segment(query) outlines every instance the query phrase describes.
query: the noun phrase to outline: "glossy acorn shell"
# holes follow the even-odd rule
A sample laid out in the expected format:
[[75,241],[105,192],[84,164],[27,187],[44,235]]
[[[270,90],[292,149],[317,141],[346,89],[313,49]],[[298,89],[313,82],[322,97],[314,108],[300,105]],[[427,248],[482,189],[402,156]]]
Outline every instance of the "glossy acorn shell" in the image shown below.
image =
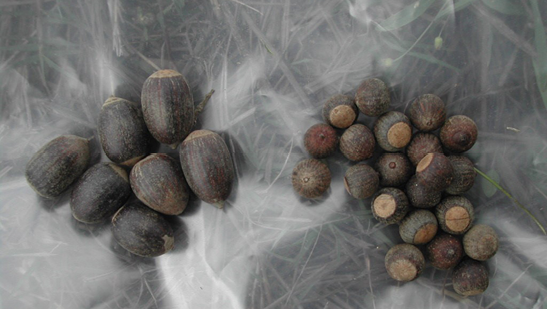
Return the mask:
[[374,152],[375,146],[375,139],[373,134],[369,128],[362,124],[354,124],[345,130],[340,139],[340,150],[346,158],[352,161],[362,161],[371,158]]
[[197,196],[200,199],[207,203],[215,205],[218,208],[222,208],[225,201],[231,193],[235,176],[233,161],[228,148],[225,142],[219,134],[208,130],[196,130],[191,133],[183,142],[180,147],[179,152],[180,161],[185,178],[190,188]]
[[416,246],[409,244],[398,244],[391,248],[387,253],[385,257],[385,265],[388,275],[395,280],[402,282],[406,282],[414,280],[422,273],[425,268],[425,259],[421,251]]
[[410,209],[407,197],[402,190],[395,188],[382,188],[373,196],[371,204],[371,209],[375,219],[384,224],[392,224],[399,223],[403,219]]
[[412,137],[412,127],[410,121],[407,116],[402,113],[395,111],[390,111],[379,117],[374,124],[374,135],[379,146],[386,151],[391,152],[398,152],[403,150],[409,143]]
[[489,275],[486,266],[481,262],[470,259],[465,259],[455,267],[452,277],[453,287],[457,293],[463,296],[474,296],[483,293],[489,287]]
[[408,198],[410,203],[413,207],[420,208],[432,208],[439,204],[442,198],[442,192],[440,191],[432,190],[423,184],[418,181],[416,175],[413,175],[409,180],[406,185],[406,194]]
[[344,178],[344,185],[348,193],[353,197],[359,199],[365,199],[372,196],[377,190],[379,186],[379,177],[377,172],[370,166],[366,164],[362,163],[351,166],[346,172]]
[[146,126],[141,109],[140,104],[116,97],[111,97],[106,100],[101,109],[99,117],[98,130],[100,141],[103,149],[107,157],[113,162],[130,167],[143,158],[148,155],[151,141],[151,136]]
[[391,101],[389,90],[386,84],[382,80],[375,78],[371,78],[363,81],[357,88],[355,96],[355,103],[358,109],[365,115],[374,117],[379,116],[388,111]]
[[83,174],[89,165],[90,157],[89,140],[73,135],[64,135],[56,138],[50,141],[36,152],[26,165],[25,172],[26,179],[30,187],[38,194],[43,197],[52,199],[58,196],[62,193],[75,181]]
[[499,244],[499,239],[497,234],[493,228],[487,225],[482,224],[478,224],[469,229],[466,233],[463,238],[463,246],[466,254],[470,257],[475,260],[481,261],[485,261],[489,259],[495,255],[498,250]]
[[319,123],[312,126],[307,130],[304,136],[304,145],[309,154],[313,157],[318,159],[325,158],[331,156],[335,152],[338,147],[339,139],[334,128],[327,124],[323,123]]
[[399,227],[399,233],[402,239],[407,243],[419,245],[428,243],[436,235],[438,228],[437,220],[434,214],[428,210],[420,209],[411,212],[403,219]]
[[452,165],[449,159],[443,153],[428,153],[418,164],[416,168],[416,175],[419,182],[431,190],[442,191],[449,187],[453,179],[453,175],[454,173]]
[[123,168],[113,163],[98,163],[87,170],[75,185],[71,195],[70,205],[73,217],[80,222],[91,224],[98,223],[108,220],[118,209],[124,205],[132,193],[127,173]]
[[477,139],[478,131],[476,124],[471,118],[463,115],[457,115],[449,118],[441,128],[440,133],[440,139],[443,146],[450,151],[458,153],[464,152],[470,149],[475,143]]
[[330,186],[331,180],[331,174],[326,164],[316,159],[307,159],[299,162],[293,169],[291,178],[293,187],[296,193],[305,198],[312,199],[321,197],[326,192]]
[[181,74],[173,70],[161,70],[154,73],[146,79],[143,85],[141,99],[144,119],[149,131],[156,140],[175,149],[186,137],[190,132],[194,125],[195,121],[193,96],[187,83]]
[[407,156],[412,164],[415,166],[429,153],[443,153],[442,145],[438,137],[430,133],[417,132],[419,133],[414,134],[411,141],[407,146],[406,151]]
[[460,262],[464,255],[464,251],[461,240],[458,238],[449,234],[439,233],[426,245],[426,257],[434,268],[444,270],[452,268],[456,266]]
[[460,195],[466,192],[472,188],[475,182],[476,172],[472,161],[466,157],[462,156],[453,155],[447,157],[450,161],[452,165],[454,171],[453,175],[454,175],[453,179],[451,183],[447,189],[445,189],[445,192],[452,195]]
[[414,169],[408,159],[404,154],[400,153],[383,153],[378,159],[375,166],[379,174],[380,178],[380,185],[386,187],[398,187],[404,185],[409,179],[413,175]]
[[148,156],[136,164],[131,171],[130,176],[130,181],[131,187],[138,199],[146,205],[154,210],[167,215],[177,215],[182,213],[185,209],[188,203],[190,191],[179,162],[166,154],[160,153],[155,153]]
[[437,96],[433,94],[425,94],[418,97],[410,106],[408,112],[409,118],[413,125],[419,130],[425,132],[433,131],[441,127],[444,123],[446,119],[446,115],[445,106],[442,100]]
[[474,210],[473,206],[469,200],[462,196],[448,196],[442,200],[436,209],[436,216],[442,230],[453,235],[461,235],[468,231],[472,226],[474,218]]
[[358,111],[354,98],[346,95],[338,94],[328,99],[324,106],[322,110],[322,116],[326,123],[334,127],[342,129],[348,128],[350,126],[354,123],[358,116],[359,111]]

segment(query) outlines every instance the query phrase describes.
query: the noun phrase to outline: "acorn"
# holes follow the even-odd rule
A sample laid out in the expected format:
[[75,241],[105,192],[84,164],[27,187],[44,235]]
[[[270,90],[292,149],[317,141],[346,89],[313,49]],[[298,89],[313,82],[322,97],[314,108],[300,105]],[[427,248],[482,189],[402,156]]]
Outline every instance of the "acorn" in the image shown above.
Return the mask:
[[372,156],[374,151],[375,145],[375,141],[374,136],[369,128],[362,124],[354,124],[344,131],[340,139],[340,149],[343,155],[348,159],[352,161],[360,161],[368,159]]
[[103,149],[107,157],[113,162],[126,166],[131,167],[138,161],[146,156],[149,152],[151,136],[146,126],[141,109],[140,104],[116,97],[111,96],[106,100],[101,109],[99,117],[98,130],[100,141]]
[[166,144],[174,149],[181,143],[190,132],[193,127],[195,122],[194,105],[192,94],[186,81],[181,74],[173,70],[161,70],[154,73],[146,79],[143,85],[141,98],[142,102],[142,110],[145,122],[150,132],[155,139],[161,143]]
[[376,117],[386,112],[389,108],[390,102],[391,102],[389,90],[384,82],[376,78],[370,78],[372,79],[367,79],[362,82],[357,89],[355,96],[355,103],[361,112],[366,115]]
[[188,203],[190,192],[182,170],[179,163],[174,159],[167,155],[162,153],[155,153],[148,156],[136,164],[131,171],[130,176],[130,182],[132,190],[140,201],[154,210],[167,215],[177,215],[182,213],[185,209]]
[[460,196],[449,196],[442,200],[436,209],[436,216],[442,230],[448,233],[456,235],[464,234],[466,232],[471,228],[474,217],[474,210],[472,204],[467,198]]
[[440,131],[440,139],[443,146],[453,152],[464,152],[470,149],[475,143],[477,139],[478,131],[476,124],[471,118],[463,115],[457,115],[449,118],[442,127]]
[[393,152],[402,151],[405,146],[407,146],[411,139],[412,135],[412,129],[411,124],[407,116],[402,113],[395,111],[391,111],[384,114],[377,119],[374,125],[374,135],[380,147],[386,151]]
[[378,159],[375,165],[380,177],[380,185],[388,187],[397,187],[402,185],[406,183],[413,174],[413,169],[409,160],[404,154],[400,153],[383,153]]
[[428,210],[421,209],[410,212],[401,222],[399,229],[399,233],[402,239],[407,243],[419,245],[428,243],[436,235],[438,228],[438,224],[434,214]]
[[465,259],[456,266],[452,275],[453,287],[457,293],[463,296],[474,296],[483,293],[488,288],[489,282],[488,271],[483,263],[470,259]]
[[453,168],[449,159],[443,153],[429,153],[419,162],[416,168],[416,172],[417,180],[429,189],[437,191],[443,191],[449,186],[453,178]]
[[463,238],[463,247],[467,255],[473,259],[480,261],[485,261],[495,255],[498,249],[499,243],[498,235],[493,228],[487,225],[479,224],[469,229]]
[[444,234],[439,234],[432,239],[426,246],[427,257],[431,264],[434,268],[444,270],[452,268],[456,266],[464,256],[464,252],[461,241],[456,237],[452,235],[442,233]]
[[318,159],[322,158],[326,158],[334,153],[338,146],[339,139],[334,128],[327,124],[321,123],[312,126],[307,130],[304,136],[304,145],[309,154],[313,157]]
[[331,173],[327,166],[327,165],[316,159],[307,159],[299,162],[294,168],[292,174],[292,184],[296,193],[305,198],[311,199],[319,197],[325,193],[330,186],[331,180]]
[[425,267],[425,259],[421,251],[416,246],[409,244],[398,244],[391,248],[387,253],[385,257],[385,267],[390,277],[401,282],[406,282],[414,280],[421,274]]
[[322,112],[322,116],[326,123],[337,128],[343,129],[347,128],[352,125],[357,118],[359,112],[358,111],[354,98],[346,95],[338,94],[328,99],[323,108]]
[[411,163],[415,166],[429,153],[443,153],[442,145],[438,137],[430,133],[424,133],[420,132],[413,135],[412,139],[406,149],[406,153]]
[[440,203],[442,196],[442,192],[438,191],[432,190],[423,184],[418,181],[416,175],[413,175],[407,183],[406,186],[406,194],[408,198],[410,203],[413,207],[420,208],[431,208],[435,206]]
[[113,217],[111,227],[112,233],[118,244],[128,251],[136,255],[146,257],[157,257],[171,250],[174,246],[174,236],[172,228],[167,220],[160,214],[139,202],[133,202],[127,204],[119,209]]
[[447,157],[450,161],[452,165],[454,171],[453,175],[454,175],[453,179],[451,183],[447,189],[445,189],[445,192],[452,195],[459,195],[465,193],[473,187],[476,175],[473,162],[466,157],[453,155]]
[[365,199],[372,196],[377,190],[379,186],[379,177],[377,172],[373,168],[366,164],[362,163],[350,167],[346,172],[344,178],[344,185],[348,193],[355,198],[360,199]]
[[225,142],[219,134],[208,130],[196,130],[191,133],[182,143],[179,150],[180,161],[185,178],[190,188],[201,200],[214,205],[218,208],[223,208],[224,203],[231,192],[235,176],[234,167],[229,150]]
[[441,127],[444,123],[446,119],[446,115],[445,106],[442,100],[437,96],[433,94],[425,94],[420,96],[410,105],[408,113],[409,114],[409,118],[413,125],[419,130],[425,132],[433,131]]
[[25,170],[25,177],[30,187],[38,194],[43,197],[52,199],[58,196],[62,193],[77,179],[83,174],[89,164],[90,158],[89,140],[73,135],[64,135],[56,138],[50,141],[36,152],[27,164]]
[[371,210],[372,208],[373,215],[378,221],[384,224],[394,224],[400,222],[405,216],[409,210],[409,205],[407,197],[402,190],[395,188],[383,188],[377,192],[372,199]]
[[87,170],[76,184],[71,195],[70,205],[73,217],[80,222],[91,224],[103,222],[108,219],[121,207],[122,207],[131,195],[131,189],[127,173],[123,168],[113,163],[98,163]]

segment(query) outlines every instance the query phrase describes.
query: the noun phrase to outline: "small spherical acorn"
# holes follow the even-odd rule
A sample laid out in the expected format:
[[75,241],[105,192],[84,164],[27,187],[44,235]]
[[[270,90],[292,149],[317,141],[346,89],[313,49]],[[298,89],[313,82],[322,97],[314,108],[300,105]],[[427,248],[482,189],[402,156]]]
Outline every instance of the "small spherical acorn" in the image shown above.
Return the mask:
[[313,157],[318,159],[325,158],[333,154],[338,147],[339,139],[334,128],[327,124],[320,123],[312,126],[308,129],[304,136],[304,145],[309,154]]
[[368,159],[373,155],[375,147],[375,140],[374,136],[372,132],[369,128],[362,124],[354,124],[344,131],[340,139],[340,149],[343,155],[348,159],[352,161],[360,161]]
[[498,236],[494,229],[487,225],[479,224],[474,226],[464,235],[463,240],[463,246],[466,254],[471,258],[480,261],[485,261],[495,255],[498,249],[499,243]]
[[474,218],[474,209],[472,204],[467,198],[460,196],[450,196],[443,199],[436,209],[436,216],[442,230],[453,235],[460,235],[465,233],[471,228]]
[[292,174],[292,184],[296,193],[305,198],[312,199],[322,196],[330,186],[331,180],[331,173],[327,166],[327,165],[316,159],[307,159],[298,163],[294,168]]
[[428,210],[422,209],[410,212],[402,221],[399,227],[399,233],[404,242],[418,245],[425,244],[432,240],[436,234],[438,229],[438,225],[437,220],[434,214]]
[[463,296],[474,296],[483,293],[488,288],[489,282],[489,276],[488,271],[484,264],[478,261],[471,259],[465,259],[455,267],[452,277],[453,287],[457,293]]
[[26,166],[25,171],[25,177],[30,187],[39,195],[46,198],[52,199],[60,195],[76,180],[83,174],[89,165],[90,157],[89,140],[73,135],[64,135],[53,139],[37,151],[29,161]]
[[398,244],[391,248],[387,253],[385,259],[385,266],[389,276],[395,280],[402,282],[406,282],[414,280],[421,274],[425,267],[425,259],[421,251],[416,246],[409,244]]
[[442,192],[438,191],[432,190],[423,184],[418,181],[416,175],[413,175],[407,183],[406,186],[406,194],[408,198],[410,203],[413,207],[420,208],[431,208],[435,206],[440,203],[442,196]]
[[374,125],[374,135],[380,147],[386,151],[391,152],[395,152],[402,151],[404,147],[408,145],[412,136],[412,129],[411,124],[407,116],[402,113],[395,111],[391,111],[384,114],[377,119]]
[[346,172],[344,178],[344,185],[348,193],[355,198],[360,199],[365,199],[372,196],[377,190],[379,186],[379,177],[377,172],[373,168],[366,164],[362,163],[350,167]]
[[409,160],[404,154],[400,153],[383,153],[378,159],[375,166],[379,174],[380,178],[380,185],[386,187],[397,187],[401,186],[407,182],[412,175],[414,170]]
[[426,245],[427,258],[434,268],[444,270],[452,268],[456,266],[460,262],[464,255],[464,252],[461,241],[456,237],[452,235],[443,233],[436,236]]
[[420,161],[429,153],[443,153],[442,145],[438,137],[430,133],[424,133],[420,132],[415,134],[405,150],[409,159],[414,166],[417,166]]
[[372,199],[371,208],[375,219],[384,224],[392,224],[399,223],[403,219],[410,209],[407,197],[402,190],[395,188],[383,188],[374,195]]
[[425,132],[429,132],[440,128],[444,123],[446,119],[446,115],[445,106],[442,100],[437,96],[433,94],[426,94],[420,96],[411,104],[408,112],[410,121],[419,130]]
[[429,153],[419,162],[416,168],[416,176],[418,181],[431,190],[439,191],[443,191],[451,184],[453,177],[453,168],[449,159],[443,153]]
[[347,128],[352,125],[357,118],[359,112],[356,105],[353,97],[348,96],[340,94],[338,94],[331,97],[324,105],[322,112],[322,116],[326,123],[337,128],[343,129]]
[[450,161],[453,167],[454,172],[454,176],[452,181],[448,188],[444,190],[447,193],[453,195],[460,195],[466,192],[472,188],[474,184],[476,175],[473,162],[466,157],[462,156],[451,155],[447,157]]
[[357,89],[355,97],[355,103],[360,111],[365,115],[375,117],[385,113],[389,108],[391,100],[389,90],[386,84],[382,81],[376,78],[370,78],[372,79],[367,79],[362,82]]
[[477,139],[478,131],[476,124],[471,118],[463,115],[457,115],[449,118],[441,128],[440,133],[440,139],[443,146],[450,151],[459,153],[469,150],[475,143]]

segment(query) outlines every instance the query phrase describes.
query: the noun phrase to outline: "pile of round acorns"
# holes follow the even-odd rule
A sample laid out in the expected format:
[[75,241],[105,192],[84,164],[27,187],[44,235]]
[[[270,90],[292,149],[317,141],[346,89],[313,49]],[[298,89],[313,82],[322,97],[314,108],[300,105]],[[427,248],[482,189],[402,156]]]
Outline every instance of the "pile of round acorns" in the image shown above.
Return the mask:
[[[173,230],[165,216],[179,215],[186,209],[190,196],[190,189],[200,199],[221,208],[231,192],[235,174],[232,159],[226,144],[220,135],[208,130],[193,130],[197,114],[204,105],[195,108],[192,94],[184,77],[174,70],[160,70],[148,77],[142,88],[141,102],[133,102],[122,98],[111,96],[103,104],[99,115],[98,130],[101,145],[106,155],[113,162],[101,162],[87,169],[90,161],[90,148],[88,139],[72,135],[65,135],[55,138],[40,149],[27,164],[25,174],[28,183],[40,196],[51,199],[59,196],[74,183],[70,201],[70,205],[73,217],[80,222],[87,224],[97,224],[110,220],[113,236],[120,245],[131,253],[145,257],[156,257],[169,251],[175,246]],[[164,153],[151,153],[152,137],[160,143],[167,145],[174,149],[179,146],[179,161]],[[139,201],[128,202],[133,191]]]
[[[319,198],[330,187],[331,175],[327,165],[318,159],[327,158],[338,149],[349,160],[358,163],[348,168],[344,177],[344,184],[348,193],[358,200],[372,197],[371,208],[374,218],[384,224],[399,224],[399,233],[405,244],[398,244],[389,250],[385,258],[385,266],[390,277],[398,281],[404,282],[416,279],[424,269],[426,258],[434,268],[445,270],[454,268],[452,277],[454,290],[464,296],[480,294],[486,290],[489,282],[487,267],[481,262],[493,256],[498,248],[498,236],[491,227],[484,225],[473,225],[474,211],[472,203],[462,195],[473,186],[476,173],[473,163],[461,154],[473,146],[477,137],[477,126],[468,116],[458,115],[447,118],[443,101],[437,95],[427,94],[420,96],[410,105],[407,115],[397,111],[389,111],[390,99],[389,89],[383,81],[374,78],[363,81],[358,88],[354,97],[339,94],[332,97],[324,104],[322,115],[325,123],[316,124],[309,128],[304,136],[304,146],[313,159],[302,160],[295,167],[292,174],[292,184],[297,194],[310,199]],[[366,126],[355,122],[360,112],[367,116],[376,117],[372,131]],[[360,161],[372,158],[376,144],[384,151],[372,166]],[[335,128],[343,130],[340,138]],[[412,125],[418,130],[414,135]]]

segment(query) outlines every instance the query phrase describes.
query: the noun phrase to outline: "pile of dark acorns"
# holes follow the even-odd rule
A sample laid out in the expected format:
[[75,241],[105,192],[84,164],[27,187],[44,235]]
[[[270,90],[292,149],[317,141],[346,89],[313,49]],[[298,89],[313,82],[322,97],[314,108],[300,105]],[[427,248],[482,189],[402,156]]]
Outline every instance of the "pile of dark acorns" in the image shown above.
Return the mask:
[[[322,115],[326,123],[315,124],[304,135],[304,147],[313,158],[299,162],[292,172],[292,184],[297,194],[310,199],[319,198],[330,186],[331,174],[326,164],[319,160],[331,156],[338,148],[349,161],[360,162],[347,169],[344,178],[344,184],[347,191],[353,198],[362,199],[372,197],[371,209],[375,219],[384,224],[399,224],[399,235],[405,243],[397,245],[389,250],[385,258],[385,266],[389,275],[395,280],[404,282],[416,279],[425,267],[425,255],[433,267],[443,270],[454,268],[452,277],[454,290],[461,295],[467,296],[479,294],[485,291],[489,282],[488,271],[482,262],[495,255],[498,248],[498,236],[491,227],[484,225],[473,225],[474,211],[472,203],[462,195],[473,186],[476,174],[473,163],[461,154],[473,146],[477,137],[477,126],[468,116],[458,115],[446,119],[445,105],[438,96],[430,94],[421,95],[409,106],[408,115],[395,111],[389,111],[390,93],[385,83],[378,79],[367,79],[358,87],[355,97],[335,95],[324,104]],[[360,111],[365,115],[377,118],[371,130],[363,124],[355,123]],[[385,151],[377,159],[373,167],[363,162],[373,156],[376,144]],[[344,130],[339,138],[335,128]],[[418,130],[414,135],[412,125]],[[439,129],[439,135],[431,133]]]
[[[191,92],[184,77],[174,70],[161,70],[152,74],[144,83],[140,103],[113,96],[107,99],[102,106],[99,117],[98,130],[101,145],[106,155],[112,162],[101,162],[87,169],[90,161],[89,140],[73,135],[66,135],[55,138],[40,149],[27,164],[25,174],[28,184],[41,196],[47,198],[57,198],[75,181],[70,200],[71,213],[75,219],[86,224],[97,224],[111,219],[111,229],[114,237],[121,246],[133,254],[146,257],[155,257],[170,251],[174,245],[173,230],[164,215],[180,215],[187,206],[191,190],[200,199],[221,208],[230,194],[235,175],[232,158],[225,142],[217,133],[207,130],[193,130],[196,120],[196,112]],[[175,149],[178,145],[180,162],[164,153],[150,153],[152,138]],[[127,203],[133,191],[139,201]]]

